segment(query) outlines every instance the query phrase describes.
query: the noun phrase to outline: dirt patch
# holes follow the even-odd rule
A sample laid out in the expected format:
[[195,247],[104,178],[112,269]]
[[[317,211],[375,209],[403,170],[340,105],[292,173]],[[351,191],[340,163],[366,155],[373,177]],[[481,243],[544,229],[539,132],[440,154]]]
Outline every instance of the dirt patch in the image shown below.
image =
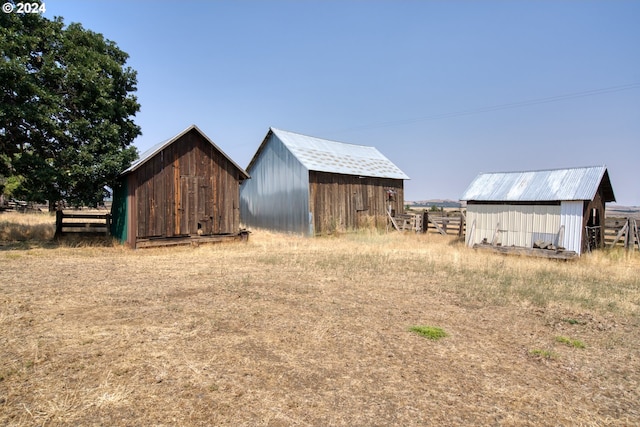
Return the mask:
[[[130,251],[114,247],[11,250],[0,252],[0,425],[368,425],[637,425],[640,421],[639,281],[637,256],[608,262],[602,259],[578,261],[583,266],[478,254],[438,236],[371,235],[313,239],[254,232],[249,242],[187,248]],[[434,325],[444,329],[448,336],[434,342],[408,330],[413,325]],[[620,286],[587,302],[590,289],[600,289],[608,275]],[[526,289],[527,276],[549,292],[542,297]],[[582,341],[586,348],[576,348],[556,340],[559,335]],[[559,290],[576,277],[574,295]],[[582,271],[595,264],[598,272]]]

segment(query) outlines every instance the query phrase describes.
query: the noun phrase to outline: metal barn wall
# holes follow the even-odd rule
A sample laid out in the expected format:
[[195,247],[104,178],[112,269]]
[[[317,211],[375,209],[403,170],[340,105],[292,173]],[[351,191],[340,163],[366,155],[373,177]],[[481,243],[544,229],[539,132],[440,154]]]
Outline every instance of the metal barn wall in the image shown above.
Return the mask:
[[563,234],[561,246],[568,250],[572,250],[580,254],[582,251],[583,210],[584,202],[580,200],[581,201],[561,201],[561,218],[560,223],[563,228],[562,234]]
[[467,229],[466,242],[470,247],[486,238],[488,242],[492,242],[497,229],[497,242],[504,246],[532,247],[534,241],[540,239],[557,244],[561,222],[561,205],[520,205],[498,204],[479,204],[467,203]]
[[[339,230],[352,230],[368,226],[383,227],[387,222],[387,210],[390,204],[392,210],[398,214],[403,213],[404,204],[403,185],[403,179],[397,179],[368,177],[331,173],[310,171],[310,188],[311,210],[313,214],[315,233],[324,233]],[[389,201],[388,190],[392,192],[393,200]]]
[[252,178],[244,181],[240,188],[240,209],[241,221],[245,226],[258,227],[308,235],[313,233],[313,226],[309,209],[309,172],[284,145],[275,135],[271,134],[262,151],[248,172]]

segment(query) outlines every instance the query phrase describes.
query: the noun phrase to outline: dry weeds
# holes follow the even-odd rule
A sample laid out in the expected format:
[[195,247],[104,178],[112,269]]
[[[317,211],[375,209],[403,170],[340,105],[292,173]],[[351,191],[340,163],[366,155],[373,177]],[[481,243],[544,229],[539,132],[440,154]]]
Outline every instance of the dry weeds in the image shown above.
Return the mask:
[[[571,263],[477,253],[438,235],[360,234],[311,239],[254,231],[248,243],[131,251],[118,246],[74,246],[37,242],[0,242],[0,424],[12,426],[41,425],[262,425],[266,426],[485,425],[636,425],[640,423],[640,357],[639,352],[640,256],[623,252],[599,253]],[[434,342],[408,330],[413,325],[434,325],[445,329],[448,336]],[[582,341],[586,348],[574,348],[556,340],[559,335]]]

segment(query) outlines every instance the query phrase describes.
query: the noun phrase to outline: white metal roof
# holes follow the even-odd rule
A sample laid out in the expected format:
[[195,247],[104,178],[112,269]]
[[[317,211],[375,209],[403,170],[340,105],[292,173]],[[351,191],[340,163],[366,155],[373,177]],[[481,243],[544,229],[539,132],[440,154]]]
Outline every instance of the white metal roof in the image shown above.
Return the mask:
[[616,201],[608,174],[606,166],[596,166],[561,169],[517,172],[480,173],[469,186],[460,199],[464,201],[553,201],[592,200],[602,181],[604,188],[604,194],[605,202]]
[[410,179],[407,175],[374,147],[350,144],[323,139],[277,129],[271,127],[270,130],[308,170],[372,177],[399,179]]
[[151,147],[142,153],[138,159],[132,162],[131,166],[121,173],[121,176],[134,171],[150,159],[184,135],[193,130],[197,132],[207,141],[229,160],[233,165],[239,169],[241,173],[247,178],[249,178],[249,176],[245,170],[238,165],[208,137],[194,124],[178,134],[171,138],[161,142]]

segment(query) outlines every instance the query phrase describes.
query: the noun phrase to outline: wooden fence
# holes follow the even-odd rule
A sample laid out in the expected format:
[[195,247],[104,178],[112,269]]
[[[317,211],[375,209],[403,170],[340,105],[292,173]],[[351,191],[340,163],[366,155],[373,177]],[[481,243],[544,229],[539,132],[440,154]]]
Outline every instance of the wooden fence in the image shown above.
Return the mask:
[[455,235],[459,237],[463,237],[465,232],[466,220],[464,213],[460,212],[453,212],[448,215],[436,214],[425,212],[427,219],[427,229],[424,231],[429,233],[430,229],[443,235]]
[[110,213],[106,212],[97,213],[80,211],[66,212],[59,210],[56,213],[56,237],[62,236],[66,234],[101,234],[106,236],[110,236],[111,217]]
[[623,247],[629,249],[633,249],[638,248],[640,251],[640,232],[638,226],[638,221],[634,218],[607,217],[605,220],[604,233],[605,247]]
[[453,212],[448,215],[440,213],[435,214],[425,211],[418,213],[409,213],[396,215],[391,220],[394,228],[399,231],[413,231],[417,233],[427,233],[431,231],[444,235],[455,235],[460,237],[464,236],[465,228],[465,215],[461,212]]
[[[465,236],[466,230],[466,218],[463,212],[452,212],[445,214],[438,212],[431,212],[426,211],[417,213],[410,213],[394,216],[393,223],[394,228],[400,231],[412,231],[420,233],[434,232],[444,235],[455,235],[459,237]],[[605,221],[604,230],[604,241],[606,247],[624,247],[629,249],[640,248],[640,221],[633,218],[607,217]]]

